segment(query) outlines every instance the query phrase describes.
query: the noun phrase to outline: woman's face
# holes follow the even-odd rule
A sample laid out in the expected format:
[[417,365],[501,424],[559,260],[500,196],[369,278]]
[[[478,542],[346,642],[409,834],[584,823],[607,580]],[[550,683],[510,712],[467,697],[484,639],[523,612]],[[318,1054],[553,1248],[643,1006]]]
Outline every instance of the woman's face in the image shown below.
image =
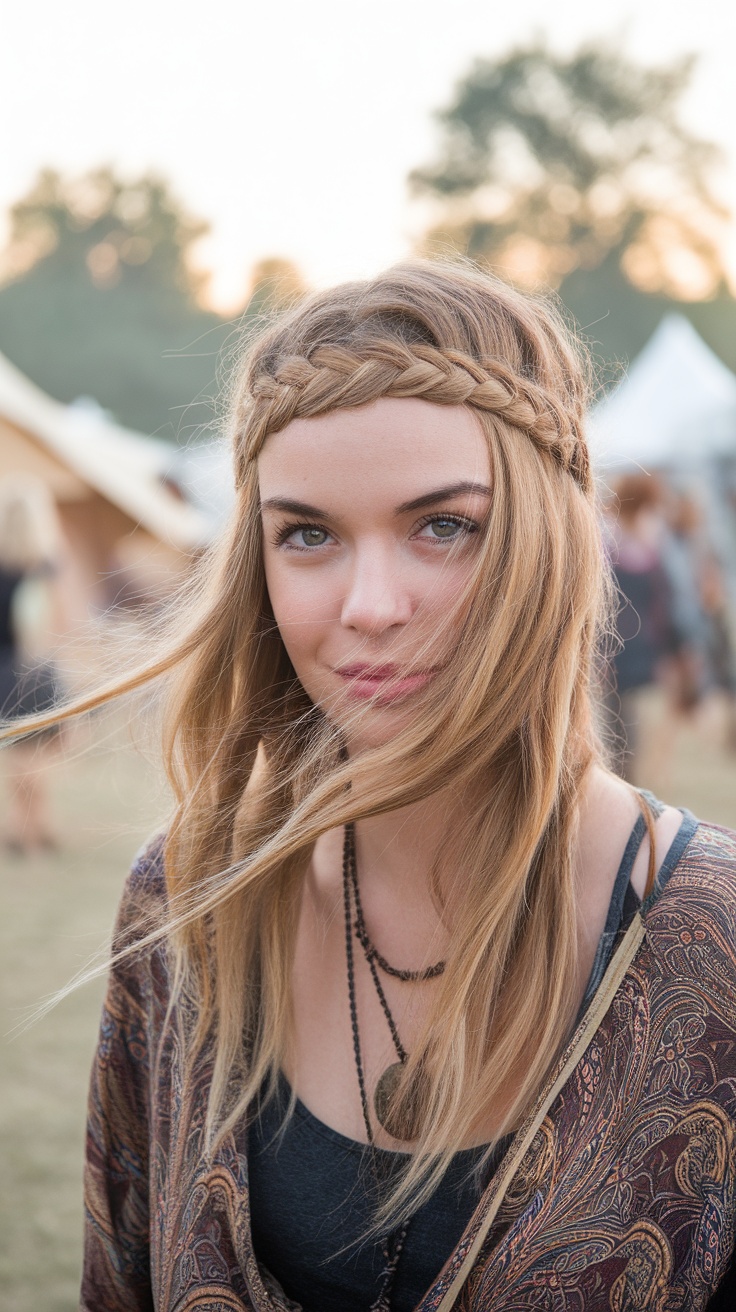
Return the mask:
[[414,399],[381,399],[367,406],[296,421],[269,437],[258,460],[266,579],[273,613],[295,672],[311,700],[332,720],[349,728],[356,708],[364,708],[357,746],[384,742],[410,715],[412,696],[429,683],[453,651],[464,612],[463,595],[474,566],[482,527],[490,509],[490,464],[486,440],[478,421],[466,407],[445,407]]

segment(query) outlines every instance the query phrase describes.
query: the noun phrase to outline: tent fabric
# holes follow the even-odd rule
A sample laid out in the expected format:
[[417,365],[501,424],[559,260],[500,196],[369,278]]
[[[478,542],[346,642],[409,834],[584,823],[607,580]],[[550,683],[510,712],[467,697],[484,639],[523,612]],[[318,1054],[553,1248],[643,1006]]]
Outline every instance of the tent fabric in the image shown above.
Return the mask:
[[694,465],[710,459],[736,456],[736,377],[710,348],[683,315],[671,314],[664,318],[617,388],[591,411],[589,429],[594,460],[600,471],[620,471],[637,467],[647,470],[670,466]]
[[204,544],[211,532],[206,516],[182,498],[164,482],[174,464],[174,453],[169,445],[115,424],[94,403],[65,405],[49,397],[0,353],[0,415],[29,434],[84,481],[158,539],[187,552]]

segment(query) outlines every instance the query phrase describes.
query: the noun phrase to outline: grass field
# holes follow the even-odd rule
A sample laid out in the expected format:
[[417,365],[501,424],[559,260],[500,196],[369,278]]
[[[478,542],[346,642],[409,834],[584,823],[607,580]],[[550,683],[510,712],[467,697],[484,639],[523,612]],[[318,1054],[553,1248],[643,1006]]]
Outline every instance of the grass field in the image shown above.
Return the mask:
[[2,1003],[0,1073],[0,1304],[1,1312],[69,1312],[78,1306],[81,1236],[81,1169],[87,1079],[95,1041],[104,982],[100,979],[76,991],[45,1017],[15,1036],[8,1033],[49,995],[64,985],[106,941],[123,881],[133,855],[166,810],[165,795],[151,766],[132,748],[125,732],[107,725],[104,742],[88,742],[85,729],[75,734],[49,776],[61,844],[59,854],[29,858],[3,856],[0,886],[0,998]]
[[[8,1032],[83,966],[106,939],[126,871],[134,852],[166,812],[166,795],[152,767],[131,748],[124,732],[112,725],[104,733],[82,730],[69,744],[64,761],[54,768],[51,785],[62,845],[58,855],[28,858],[3,857],[0,885],[0,1062],[0,1312],[70,1312],[77,1307],[81,1240],[81,1167],[87,1077],[94,1045],[103,984],[100,980],[75,992],[48,1015],[11,1039]],[[736,828],[736,759],[718,747],[718,715],[715,707],[703,724],[680,726],[676,733],[662,734],[642,768],[642,780],[673,804],[687,805],[701,816]],[[646,725],[656,725],[662,710],[655,698],[642,708]]]

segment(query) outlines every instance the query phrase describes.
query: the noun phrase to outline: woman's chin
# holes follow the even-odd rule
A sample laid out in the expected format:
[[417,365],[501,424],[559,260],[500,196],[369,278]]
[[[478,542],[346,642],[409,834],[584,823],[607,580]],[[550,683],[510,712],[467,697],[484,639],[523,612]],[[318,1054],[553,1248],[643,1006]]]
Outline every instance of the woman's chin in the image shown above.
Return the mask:
[[387,745],[395,735],[387,729],[382,734],[379,730],[373,733],[356,736],[345,735],[345,741],[349,755],[353,758],[367,751]]
[[386,707],[373,706],[358,718],[354,715],[340,716],[340,725],[348,751],[353,756],[361,752],[384,746],[391,742],[411,721],[412,715],[406,706]]

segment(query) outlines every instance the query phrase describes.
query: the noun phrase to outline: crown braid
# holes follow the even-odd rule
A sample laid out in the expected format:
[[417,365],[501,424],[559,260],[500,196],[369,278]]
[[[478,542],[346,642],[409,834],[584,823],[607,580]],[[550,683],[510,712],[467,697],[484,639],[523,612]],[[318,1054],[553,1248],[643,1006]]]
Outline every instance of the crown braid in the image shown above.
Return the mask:
[[243,480],[246,465],[257,457],[268,434],[279,431],[296,418],[313,417],[339,408],[358,407],[382,397],[419,398],[440,405],[467,405],[500,418],[524,432],[542,452],[557,461],[586,492],[590,492],[591,476],[587,448],[582,436],[579,419],[546,390],[519,375],[499,360],[478,362],[459,350],[441,350],[428,344],[405,344],[389,337],[362,343],[360,353],[342,345],[320,345],[307,355],[284,358],[271,373],[258,372],[248,381],[237,416],[236,463],[239,484]]

